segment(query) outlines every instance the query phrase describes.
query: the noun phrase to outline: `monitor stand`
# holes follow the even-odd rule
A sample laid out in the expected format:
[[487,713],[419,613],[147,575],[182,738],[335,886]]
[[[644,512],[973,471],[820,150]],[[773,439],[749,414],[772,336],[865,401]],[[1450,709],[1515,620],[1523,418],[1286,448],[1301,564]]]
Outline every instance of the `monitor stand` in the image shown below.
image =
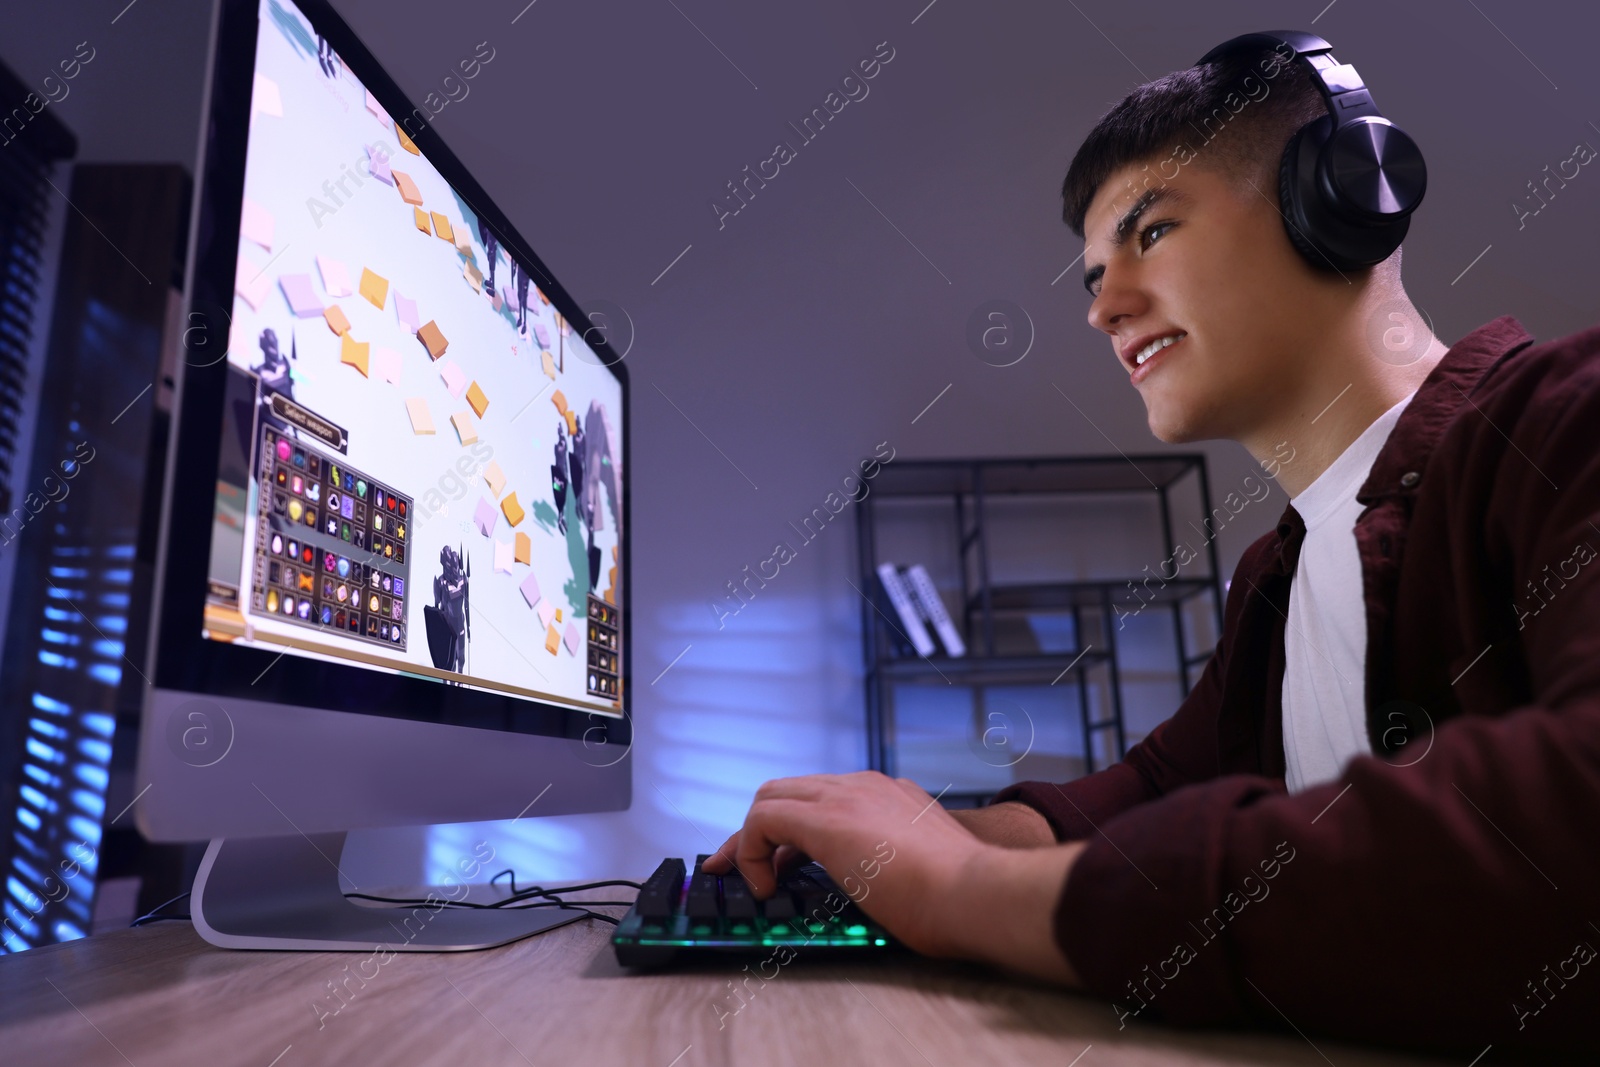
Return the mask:
[[551,907],[527,910],[450,908],[445,906],[429,907],[361,906],[343,896],[339,863],[346,835],[340,832],[289,837],[212,839],[200,865],[191,895],[191,914],[195,928],[207,942],[222,948],[318,951],[467,951],[494,947],[577,920],[582,912]]

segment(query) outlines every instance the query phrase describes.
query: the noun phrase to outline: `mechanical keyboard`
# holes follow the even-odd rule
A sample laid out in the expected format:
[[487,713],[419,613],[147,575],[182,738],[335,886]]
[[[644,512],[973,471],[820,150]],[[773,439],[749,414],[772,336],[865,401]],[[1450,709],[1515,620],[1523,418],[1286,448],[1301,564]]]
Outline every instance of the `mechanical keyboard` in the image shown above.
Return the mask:
[[863,912],[817,863],[800,866],[780,879],[777,894],[765,901],[756,900],[741,874],[718,876],[701,870],[707,855],[697,856],[691,873],[682,859],[666,858],[647,881],[613,935],[613,944],[619,964],[630,967],[656,967],[673,962],[738,955],[769,954],[779,948],[818,950],[832,955],[882,952],[900,947],[886,931]]

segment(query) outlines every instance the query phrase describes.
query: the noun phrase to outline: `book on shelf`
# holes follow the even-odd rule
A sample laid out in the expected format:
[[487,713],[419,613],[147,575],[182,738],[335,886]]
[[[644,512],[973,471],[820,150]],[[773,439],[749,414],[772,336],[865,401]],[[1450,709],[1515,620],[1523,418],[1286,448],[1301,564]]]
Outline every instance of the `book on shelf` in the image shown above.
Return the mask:
[[914,594],[894,564],[886,562],[878,565],[877,571],[883,590],[899,621],[898,634],[910,643],[908,647],[899,641],[895,642],[901,651],[911,651],[923,657],[932,655],[937,649],[927,631]]
[[905,577],[924,616],[936,631],[950,657],[957,658],[965,655],[966,647],[925,567],[919,563],[907,568]]

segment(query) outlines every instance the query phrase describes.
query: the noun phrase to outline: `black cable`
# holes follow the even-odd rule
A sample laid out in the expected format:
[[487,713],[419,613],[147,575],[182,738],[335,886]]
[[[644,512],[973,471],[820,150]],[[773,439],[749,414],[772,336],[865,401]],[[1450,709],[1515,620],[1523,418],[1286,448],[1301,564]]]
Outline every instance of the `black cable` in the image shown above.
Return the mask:
[[[558,904],[564,910],[573,910],[582,912],[585,916],[603,921],[615,926],[620,926],[621,919],[574,905],[564,904]],[[509,909],[512,910],[526,910],[534,907],[549,906],[548,904],[540,903],[525,906],[521,908]]]
[[601,913],[579,908],[574,910],[583,911],[587,917],[597,919],[615,926],[620,926],[621,920]]
[[500,901],[494,902],[486,906],[494,908],[504,907],[515,902],[537,896],[558,899],[560,895],[590,889],[610,887],[622,887],[631,888],[637,891],[642,890],[642,884],[626,880],[604,880],[576,885],[559,887],[553,890],[547,890],[539,886],[533,886]]
[[[360,899],[406,907],[433,907],[437,905],[460,909],[497,909],[507,902],[483,903],[467,901],[451,901],[443,898],[425,899],[383,897],[359,893],[345,893],[346,899]],[[507,907],[503,910],[520,910],[530,907],[542,907],[565,906],[569,904],[616,906],[631,906],[635,901],[594,901],[588,900],[571,902],[556,899],[529,904],[516,902],[516,906]]]
[[488,910],[518,910],[522,908],[540,906],[565,906],[569,904],[591,904],[611,906],[631,906],[635,901],[578,901],[568,902],[553,894],[549,900],[543,900],[532,904],[524,903],[532,897],[511,898],[493,903],[484,903],[468,901],[453,901],[439,897],[432,899],[386,897],[360,893],[345,893],[346,899],[358,899],[404,907],[419,907]]
[[150,911],[132,921],[129,927],[137,927],[147,923],[165,920],[190,920],[190,915],[163,915],[159,914],[163,909],[190,896],[190,892],[184,892],[158,905]]
[[[550,907],[581,911],[586,915],[616,925],[621,924],[619,919],[589,909],[580,905],[631,907],[634,901],[593,901],[567,902],[560,898],[562,894],[593,889],[618,886],[640,890],[642,884],[627,880],[606,880],[561,887],[555,891],[536,886],[517,891],[514,870],[508,868],[493,876],[489,884],[494,885],[500,877],[508,875],[513,892],[511,896],[491,903],[385,897],[356,892],[343,894],[348,899],[361,899],[400,906],[433,906],[438,903],[452,908],[526,910],[531,908]],[[147,913],[133,920],[130,926],[135,927],[159,921],[193,921],[189,914],[162,915],[162,910],[190,896],[191,892],[184,892],[158,905]],[[549,898],[533,903],[523,903],[535,897]]]
[[[551,907],[582,912],[587,917],[598,919],[617,927],[622,920],[578,905],[632,907],[633,901],[587,901],[572,903],[557,899],[516,905],[503,910],[526,910]],[[424,906],[431,907],[435,905],[457,909],[493,909],[506,902],[487,904],[463,901],[455,902],[438,899],[431,901],[414,899],[390,898],[358,893],[347,893],[345,898],[356,898],[407,906]]]
[[[362,893],[345,893],[345,897],[403,906],[433,906],[439,904],[451,907],[474,909],[498,909],[522,905],[526,901],[536,898],[546,898],[549,906],[568,906],[561,896],[569,893],[607,887],[623,887],[641,890],[642,884],[626,880],[603,880],[545,890],[541,885],[514,891],[512,895],[497,901],[487,903],[445,900],[441,898],[428,899],[386,897]],[[592,903],[631,907],[632,901],[599,902],[580,901],[572,903],[581,904]],[[491,881],[492,886],[500,876],[509,876],[514,888],[515,876],[511,869],[497,873]]]

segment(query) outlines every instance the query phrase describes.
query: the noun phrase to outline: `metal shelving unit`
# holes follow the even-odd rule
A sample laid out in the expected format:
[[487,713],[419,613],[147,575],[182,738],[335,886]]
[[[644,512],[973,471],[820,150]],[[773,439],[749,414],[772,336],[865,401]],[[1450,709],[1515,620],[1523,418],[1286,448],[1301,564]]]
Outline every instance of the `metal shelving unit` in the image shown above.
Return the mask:
[[[1222,629],[1223,596],[1214,537],[1205,538],[1205,575],[1182,573],[1155,590],[1145,587],[1138,602],[1130,598],[1129,587],[1144,576],[1112,576],[1082,580],[995,584],[991,579],[990,501],[999,496],[1155,495],[1159,514],[1159,544],[1171,560],[1175,551],[1173,494],[1187,488],[1196,493],[1200,515],[1212,515],[1205,456],[1185,454],[905,461],[883,466],[857,510],[859,588],[874,591],[874,598],[863,605],[868,766],[892,775],[897,772],[892,687],[920,683],[974,686],[1054,684],[1070,673],[1076,687],[1086,772],[1095,770],[1095,736],[1110,730],[1117,759],[1127,751],[1115,608],[1133,603],[1170,611],[1177,652],[1177,677],[1186,696],[1194,671],[1208,661],[1210,650],[1191,652],[1184,625],[1184,607],[1192,598],[1209,595],[1217,635]],[[888,501],[916,499],[947,502],[954,510],[960,590],[953,618],[962,629],[967,657],[898,655],[895,631],[899,624],[877,581],[879,508]],[[997,654],[996,615],[1069,614],[1076,647],[1043,654]],[[1089,693],[1090,671],[1105,670],[1110,700],[1102,718],[1093,718]],[[1085,623],[1093,624],[1098,641],[1084,641]]]

